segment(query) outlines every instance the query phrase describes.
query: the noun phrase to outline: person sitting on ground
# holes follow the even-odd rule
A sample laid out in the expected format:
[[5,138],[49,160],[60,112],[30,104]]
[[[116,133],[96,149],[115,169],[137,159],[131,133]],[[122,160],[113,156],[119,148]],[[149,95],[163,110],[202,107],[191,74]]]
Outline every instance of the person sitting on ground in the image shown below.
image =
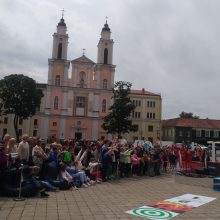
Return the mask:
[[100,170],[101,164],[94,159],[96,158],[91,158],[90,160],[89,167],[88,165],[87,169],[89,172],[89,178],[92,180],[96,181],[97,183],[101,183],[102,181],[101,176],[101,172]]
[[86,188],[86,187],[90,186],[89,180],[86,175],[84,171],[80,171],[78,168],[78,162],[76,161],[71,161],[69,165],[67,166],[66,170],[72,177],[74,181],[75,179],[75,182],[80,181],[80,184],[81,186]]
[[78,189],[75,185],[73,177],[68,173],[66,169],[67,167],[67,165],[63,163],[61,163],[60,167],[59,178],[62,182],[63,180],[66,181],[66,182],[70,187],[71,190],[76,190]]
[[22,167],[21,165],[23,180],[22,185],[29,184],[33,185],[39,192],[41,197],[47,197],[50,195],[46,193],[46,190],[51,191],[56,191],[58,188],[55,187],[48,182],[47,181],[43,181],[37,180],[36,176],[39,172],[39,168],[38,166],[34,166],[24,165],[22,163]]

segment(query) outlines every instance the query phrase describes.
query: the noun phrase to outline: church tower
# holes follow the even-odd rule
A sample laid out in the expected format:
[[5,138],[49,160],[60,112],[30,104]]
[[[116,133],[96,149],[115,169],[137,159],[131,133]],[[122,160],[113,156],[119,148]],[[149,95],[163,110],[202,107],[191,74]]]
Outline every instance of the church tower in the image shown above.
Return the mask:
[[[67,89],[68,83],[68,73],[70,62],[67,58],[68,40],[67,28],[62,13],[62,17],[58,23],[56,32],[53,34],[53,38],[52,57],[48,61],[48,83],[46,95],[45,100],[45,116],[43,126],[44,135],[47,136],[48,130],[51,131],[56,129],[51,128],[51,124],[55,124],[59,127],[62,132],[57,132],[53,135],[59,138],[63,138],[65,134],[64,129],[65,131],[65,120],[63,116],[67,115],[67,99],[68,93]],[[61,119],[54,119],[52,115],[58,115],[62,116]]]
[[111,89],[115,86],[114,85],[115,65],[113,65],[113,46],[114,42],[111,38],[111,31],[108,24],[106,19],[106,22],[103,27],[101,33],[101,37],[98,44],[97,66],[97,88],[106,90]]
[[107,19],[105,24],[103,28],[102,27],[101,37],[98,44],[98,56],[97,63],[100,64],[112,64],[113,60],[113,43],[114,43],[112,39],[111,38],[111,32],[107,22]]

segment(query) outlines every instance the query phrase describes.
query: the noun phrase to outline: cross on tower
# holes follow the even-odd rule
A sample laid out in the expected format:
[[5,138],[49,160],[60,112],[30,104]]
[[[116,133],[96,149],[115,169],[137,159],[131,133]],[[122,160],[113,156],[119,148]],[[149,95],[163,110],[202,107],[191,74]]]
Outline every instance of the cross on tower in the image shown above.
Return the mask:
[[85,50],[87,50],[83,48],[83,55],[85,55]]
[[65,10],[64,9],[60,10],[62,11],[62,17],[63,19],[64,13]]
[[106,15],[105,19],[106,17],[106,23],[107,25],[107,21],[108,17]]

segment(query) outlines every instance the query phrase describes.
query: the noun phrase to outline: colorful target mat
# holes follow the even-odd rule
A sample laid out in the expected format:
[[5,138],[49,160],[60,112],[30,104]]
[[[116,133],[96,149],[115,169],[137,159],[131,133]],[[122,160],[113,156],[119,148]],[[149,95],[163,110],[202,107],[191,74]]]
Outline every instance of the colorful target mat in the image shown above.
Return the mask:
[[184,194],[184,195],[162,201],[137,208],[128,211],[125,213],[131,214],[136,216],[154,220],[167,220],[172,218],[187,211],[191,211],[193,208],[198,207],[205,204],[210,202],[216,199],[216,198],[209,197],[197,195],[189,194]]

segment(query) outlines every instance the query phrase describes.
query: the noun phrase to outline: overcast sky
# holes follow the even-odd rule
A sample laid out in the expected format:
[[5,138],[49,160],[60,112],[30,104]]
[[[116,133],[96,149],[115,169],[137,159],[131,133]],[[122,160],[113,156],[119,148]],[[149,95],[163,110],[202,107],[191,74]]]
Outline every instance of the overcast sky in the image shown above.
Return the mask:
[[82,48],[86,48],[86,56],[96,62],[97,56],[97,44],[99,40],[101,30],[105,22],[105,16],[108,16],[108,21],[114,41],[114,62],[116,66],[116,80],[124,80],[132,82],[132,89],[143,89],[161,94],[163,101],[163,119],[177,117],[181,111],[192,112],[202,118],[220,119],[220,8],[220,0],[214,0],[94,0],[0,0],[0,78],[6,75],[14,73],[21,73],[32,77],[38,82],[47,83],[48,60],[51,56],[52,48],[52,36],[61,17],[61,9],[65,9],[64,18],[68,28],[69,40],[68,59],[72,60],[82,55]]

